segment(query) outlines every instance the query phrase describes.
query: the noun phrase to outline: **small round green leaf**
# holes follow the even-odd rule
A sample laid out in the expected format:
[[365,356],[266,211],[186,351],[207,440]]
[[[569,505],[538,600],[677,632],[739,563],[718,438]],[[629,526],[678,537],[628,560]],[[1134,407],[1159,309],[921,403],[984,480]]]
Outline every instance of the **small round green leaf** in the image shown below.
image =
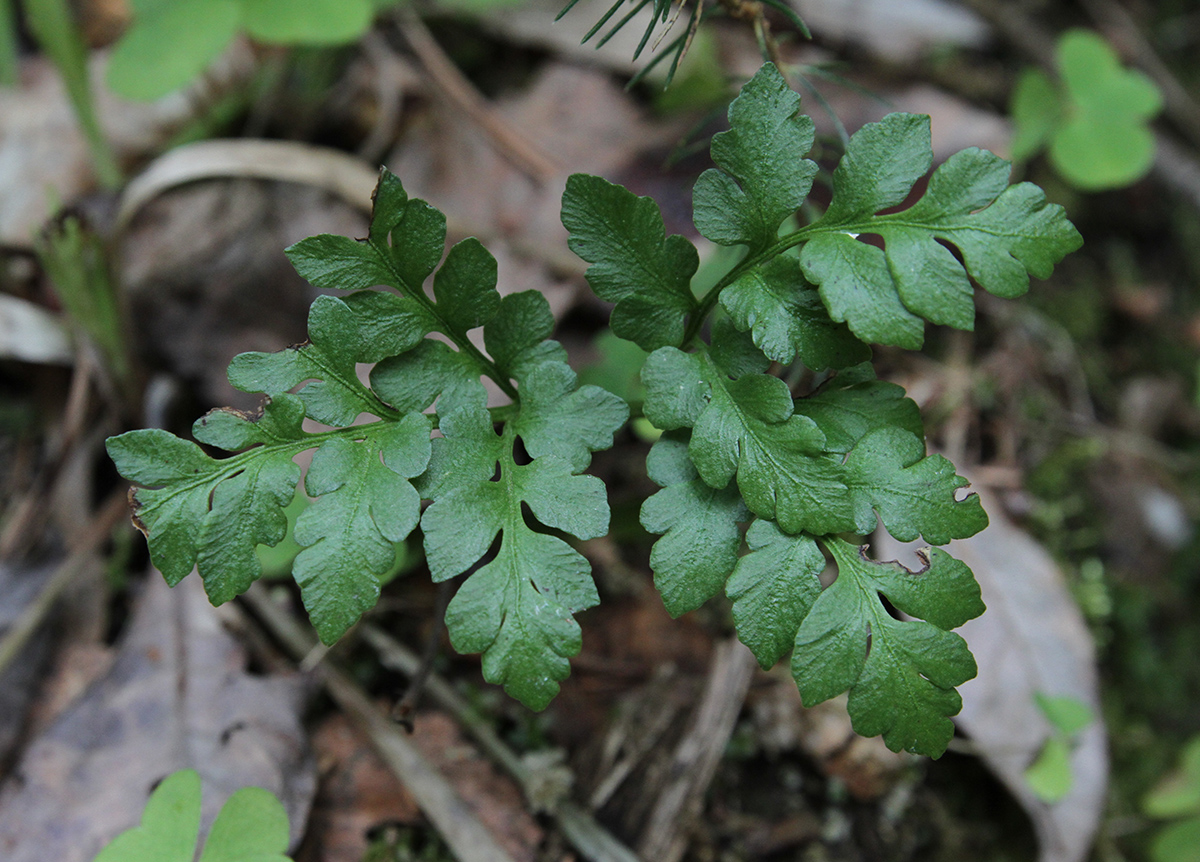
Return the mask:
[[1163,828],[1154,839],[1150,848],[1150,857],[1153,862],[1200,862],[1200,818],[1192,818]]
[[1070,791],[1073,785],[1073,775],[1071,769],[1069,744],[1061,737],[1052,737],[1047,741],[1038,757],[1025,773],[1026,780],[1033,793],[1044,802],[1053,803],[1062,800]]
[[335,45],[353,41],[363,34],[370,25],[373,13],[370,0],[241,0],[244,15],[243,26],[252,37],[263,42],[279,44]]
[[1044,147],[1058,124],[1062,108],[1059,94],[1052,80],[1039,69],[1029,68],[1021,73],[1014,88],[1010,106],[1010,110],[1015,126],[1015,133],[1011,146],[1011,157],[1017,161],[1027,160]]
[[1154,162],[1155,146],[1153,135],[1146,127],[1135,122],[1096,122],[1094,118],[1084,114],[1075,117],[1063,125],[1054,137],[1050,150],[1052,163],[1064,179],[1080,189],[1094,191],[1125,186],[1144,176]]
[[240,6],[234,0],[178,0],[172,3],[159,4],[138,15],[130,29],[113,50],[107,72],[107,83],[114,92],[129,99],[149,101],[162,97],[184,86],[201,73],[225,48],[237,32],[241,16]]
[[289,842],[289,831],[287,814],[279,799],[267,790],[256,787],[247,787],[238,790],[230,796],[215,819],[199,862],[288,862],[285,852]]
[[101,851],[93,862],[192,862],[200,825],[201,781],[197,771],[188,769],[176,772],[164,779],[154,791],[147,802],[140,825],[122,833]]

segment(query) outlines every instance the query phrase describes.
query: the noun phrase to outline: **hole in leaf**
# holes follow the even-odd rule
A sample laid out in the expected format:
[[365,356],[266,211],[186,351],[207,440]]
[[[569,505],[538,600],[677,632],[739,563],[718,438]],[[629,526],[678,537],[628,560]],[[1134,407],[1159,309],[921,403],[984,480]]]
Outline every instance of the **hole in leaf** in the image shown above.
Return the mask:
[[524,466],[532,463],[533,458],[529,454],[523,443],[523,440],[519,437],[515,437],[513,445],[513,452],[512,452],[514,463],[519,466]]

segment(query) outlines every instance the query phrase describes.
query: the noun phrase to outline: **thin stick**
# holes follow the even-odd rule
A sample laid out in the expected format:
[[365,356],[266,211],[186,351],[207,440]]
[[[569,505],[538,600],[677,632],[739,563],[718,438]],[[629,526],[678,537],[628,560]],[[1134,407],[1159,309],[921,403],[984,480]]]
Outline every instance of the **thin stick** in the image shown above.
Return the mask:
[[129,514],[126,494],[123,489],[112,494],[85,528],[72,551],[47,580],[40,593],[22,611],[20,615],[0,639],[0,674],[4,671],[17,656],[48,615],[58,599],[92,557],[96,550],[110,535],[123,516]]
[[[410,740],[380,712],[358,685],[327,661],[314,669],[334,701],[367,735],[380,755],[400,781],[412,794],[419,806],[446,842],[456,859],[466,862],[514,862],[511,858],[437,769],[430,764]],[[287,612],[272,600],[260,584],[255,584],[243,596],[265,625],[295,659],[299,659],[311,651],[314,640]]]
[[489,135],[498,152],[518,169],[537,182],[547,182],[561,172],[557,164],[498,115],[473,85],[449,59],[418,15],[405,5],[398,12],[404,37],[434,84],[448,100],[466,114],[468,118]]
[[454,582],[447,580],[438,584],[431,628],[415,672],[410,674],[410,681],[403,695],[393,708],[391,715],[392,719],[403,726],[410,734],[413,730],[413,722],[412,715],[433,670],[433,664],[440,652],[442,635],[445,630],[445,613],[454,591]]
[[687,847],[686,822],[699,814],[705,792],[711,783],[744,702],[756,665],[751,652],[733,637],[718,644],[713,657],[706,686],[693,724],[676,747],[668,773],[674,779],[658,795],[638,847],[639,857],[657,862],[679,862]]
[[[434,700],[454,717],[491,757],[519,783],[534,808],[548,807],[562,834],[590,862],[638,862],[638,856],[603,827],[586,811],[568,800],[547,801],[538,798],[542,793],[535,773],[494,731],[489,723],[444,679],[432,672],[426,682],[426,689]],[[360,629],[364,639],[376,649],[383,665],[411,677],[420,671],[421,660],[416,654],[375,626],[365,625]]]

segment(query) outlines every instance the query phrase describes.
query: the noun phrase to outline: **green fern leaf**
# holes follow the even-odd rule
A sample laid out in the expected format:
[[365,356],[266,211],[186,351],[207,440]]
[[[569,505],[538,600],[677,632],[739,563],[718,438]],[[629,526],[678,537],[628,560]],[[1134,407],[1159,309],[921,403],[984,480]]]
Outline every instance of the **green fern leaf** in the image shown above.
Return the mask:
[[[1047,204],[1041,190],[1029,183],[1008,186],[1009,164],[989,152],[972,148],[956,154],[934,172],[924,196],[908,208],[882,216],[879,211],[902,204],[932,163],[929,117],[894,113],[854,134],[834,176],[834,197],[825,215],[807,230],[800,263],[806,277],[817,285],[833,320],[845,321],[861,340],[917,349],[923,343],[923,319],[967,330],[974,326],[973,280],[986,290],[1001,297],[1015,297],[1028,290],[1029,276],[1048,277],[1055,263],[1083,242],[1059,206]],[[858,239],[864,234],[883,238],[883,250]],[[942,242],[957,248],[961,262]]]
[[766,64],[749,80],[728,110],[731,129],[713,136],[710,154],[718,167],[704,171],[694,188],[694,222],[702,235],[715,242],[726,245],[744,244],[754,253],[773,243],[784,220],[795,213],[806,199],[817,171],[816,163],[804,158],[814,142],[813,120],[800,112],[800,96],[789,88],[774,64]]
[[[866,736],[881,735],[890,748],[940,757],[954,732],[950,718],[962,707],[955,687],[976,675],[976,665],[963,639],[946,630],[980,614],[984,609],[977,585],[966,566],[941,551],[932,550],[927,570],[914,574],[895,563],[877,563],[862,556],[859,548],[838,539],[823,539],[838,565],[838,579],[820,594],[797,631],[791,667],[805,704],[811,706],[850,689],[849,710],[856,731]],[[929,614],[930,620],[900,621],[891,616],[877,598],[881,594],[902,611],[914,615]]]
[[295,396],[282,396],[267,403],[258,420],[226,411],[215,412],[197,422],[194,431],[201,442],[229,443],[236,448],[254,446],[241,455],[222,460],[210,458],[197,445],[156,429],[133,431],[107,440],[107,450],[122,475],[147,487],[136,490],[133,500],[136,521],[147,536],[152,558],[170,584],[175,585],[197,565],[210,598],[217,605],[239,595],[262,573],[254,548],[259,544],[276,545],[286,533],[286,519],[282,510],[291,501],[301,470],[291,459],[296,452],[313,446],[299,424],[305,412]]
[[708,353],[688,354],[671,347],[663,347],[649,356],[642,374],[647,388],[645,415],[660,429],[693,428],[688,452],[701,478],[712,488],[725,488],[734,477],[748,508],[761,517],[776,519],[789,534],[803,530],[817,534],[855,529],[848,489],[841,475],[841,465],[825,453],[825,436],[813,420],[793,413],[793,401],[784,382],[762,373],[746,373],[734,379]]
[[738,329],[751,332],[755,344],[772,360],[788,365],[797,357],[810,369],[843,368],[867,361],[871,356],[871,348],[856,338],[844,324],[834,322],[823,305],[817,292],[804,278],[795,259],[789,256],[779,256],[749,270],[722,291],[719,300]]
[[[398,179],[385,172],[380,178],[369,235],[364,241],[323,235],[300,242],[288,251],[298,270],[320,287],[351,290],[343,297],[321,296],[312,305],[307,343],[273,354],[243,354],[231,363],[230,380],[238,387],[270,396],[261,417],[215,410],[195,425],[198,441],[240,454],[215,460],[195,445],[161,431],[131,432],[108,442],[121,474],[141,485],[134,497],[155,563],[174,584],[197,564],[213,601],[225,601],[246,589],[262,573],[254,548],[279,542],[286,532],[285,508],[301,475],[294,455],[315,448],[304,488],[314,500],[297,519],[293,538],[302,547],[292,569],[320,639],[332,644],[378,599],[381,579],[393,566],[398,545],[422,522],[431,570],[439,581],[474,566],[501,533],[498,557],[470,578],[448,617],[453,643],[464,649],[485,650],[485,673],[531,705],[543,707],[567,672],[566,659],[579,650],[579,631],[570,614],[596,601],[586,561],[562,540],[525,525],[522,505],[546,527],[584,538],[605,533],[609,516],[600,479],[579,475],[629,417],[625,402],[595,386],[580,386],[561,346],[548,339],[554,324],[546,298],[530,290],[501,299],[496,289],[496,260],[473,238],[460,242],[442,259],[445,217],[422,201],[409,199]],[[489,378],[517,402],[493,415],[487,409],[482,378]],[[490,617],[478,608],[484,583],[496,588]],[[309,434],[300,425],[306,416],[335,427]],[[359,379],[359,363],[373,364],[367,385]],[[480,326],[489,357],[470,338]],[[379,421],[353,426],[361,414],[376,416]],[[430,443],[435,421],[443,437]],[[434,501],[420,518],[421,499]],[[440,417],[424,413],[436,403]],[[423,287],[432,275],[432,298]]]
[[597,296],[615,304],[611,320],[612,331],[649,351],[665,345],[680,346],[685,331],[687,316],[696,310],[690,283],[700,260],[693,244],[679,235],[667,237],[660,210],[651,198],[639,198],[624,188],[596,177],[576,173],[568,179],[562,206],[562,222],[570,233],[569,248],[591,265],[585,276]]
[[[523,504],[542,525],[587,540],[607,533],[609,514],[602,481],[594,477],[576,474],[570,463],[554,453],[535,458],[528,464],[518,464],[514,447],[518,436],[510,423],[498,437],[488,412],[479,403],[443,417],[423,492],[434,500],[422,518],[427,559],[434,580],[441,581],[462,573],[479,561],[500,538],[493,558],[467,579],[447,610],[447,627],[456,650],[484,652],[483,675],[532,708],[544,709],[569,671],[567,659],[580,651],[581,633],[571,615],[599,601],[585,559],[560,538],[533,529],[525,522]],[[609,430],[607,444],[624,415]]]
[[701,480],[688,456],[686,435],[667,433],[656,443],[647,459],[648,476],[663,488],[643,503],[640,521],[649,532],[665,535],[653,545],[650,560],[656,587],[669,613],[674,617],[695,609],[722,590],[738,559],[737,554],[741,541],[738,523],[751,517],[735,487],[714,489]]
[[796,633],[821,591],[819,576],[825,567],[825,558],[813,538],[805,534],[788,535],[770,520],[758,519],[753,522],[745,535],[750,552],[740,558],[726,586],[739,639],[748,646],[764,669],[772,667],[792,648]]

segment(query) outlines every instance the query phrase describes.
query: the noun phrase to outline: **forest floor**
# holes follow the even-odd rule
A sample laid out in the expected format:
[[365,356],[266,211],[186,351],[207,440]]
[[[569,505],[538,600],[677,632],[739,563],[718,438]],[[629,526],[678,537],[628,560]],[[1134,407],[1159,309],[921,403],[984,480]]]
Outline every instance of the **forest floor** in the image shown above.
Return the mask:
[[[975,332],[930,328],[922,354],[877,349],[879,376],[903,385],[922,408],[931,447],[949,456],[984,499],[992,526],[953,548],[980,580],[990,612],[962,629],[979,663],[949,752],[934,762],[853,735],[843,697],[806,710],[785,666],[763,672],[733,638],[729,603],[719,599],[672,621],[654,589],[638,505],[655,487],[645,475],[646,438],[629,432],[591,465],[609,487],[613,532],[578,546],[591,563],[603,603],[579,616],[584,644],[556,701],[536,715],[483,681],[478,657],[455,654],[437,623],[449,594],[428,581],[418,541],[404,547],[378,607],[332,649],[317,648],[289,574],[294,547],[262,552],[267,575],[245,598],[212,610],[194,576],[168,591],[126,516],[125,487],[104,455],[103,438],[139,426],[185,431],[208,408],[257,406],[224,378],[233,355],[303,342],[307,308],[317,292],[293,272],[281,250],[314,233],[363,236],[378,165],[449,215],[451,239],[479,235],[499,260],[501,293],[537,287],[551,302],[561,339],[582,377],[625,395],[636,390],[636,357],[597,334],[608,310],[588,292],[558,217],[564,178],[576,170],[600,175],[660,202],[669,231],[695,237],[689,195],[733,92],[763,61],[751,27],[724,17],[705,22],[669,90],[654,80],[629,90],[632,32],[598,50],[577,43],[603,9],[583,3],[551,29],[554,4],[464,0],[424,16],[386,11],[360,43],[340,50],[269,50],[238,43],[188,96],[134,104],[100,92],[98,115],[130,179],[114,191],[101,191],[57,73],[27,39],[16,85],[0,87],[0,836],[0,858],[89,862],[104,842],[136,822],[152,784],[187,761],[201,767],[211,804],[241,785],[267,786],[286,804],[298,862],[347,862],[450,858],[534,860],[837,860],[845,862],[1200,860],[1162,843],[1163,831],[1200,815],[1200,774],[1175,771],[1200,728],[1200,164],[1200,14],[1186,1],[800,3],[814,38],[800,39],[781,15],[768,18],[826,155],[839,151],[839,136],[896,109],[931,114],[936,161],[970,145],[1010,156],[1009,99],[1022,68],[1052,65],[1054,40],[1071,26],[1095,29],[1166,94],[1148,175],[1113,191],[1079,192],[1042,155],[1014,169],[1064,206],[1086,243],[1018,301],[979,296]],[[122,342],[97,346],[65,312],[60,281],[74,277],[116,283],[127,315]],[[79,3],[97,70],[124,22],[124,3]],[[1068,696],[1091,711],[1082,728],[1055,734],[1037,695]],[[44,253],[61,212],[81,214],[98,241],[59,239],[56,271]],[[1066,760],[1046,766],[1060,798],[1026,772],[1056,739]],[[491,839],[465,854],[445,824],[479,823]],[[1185,801],[1166,810],[1144,802],[1165,779]],[[417,697],[406,696],[418,667],[430,672]],[[882,534],[876,553],[906,553]],[[383,718],[404,697],[402,723]]]

